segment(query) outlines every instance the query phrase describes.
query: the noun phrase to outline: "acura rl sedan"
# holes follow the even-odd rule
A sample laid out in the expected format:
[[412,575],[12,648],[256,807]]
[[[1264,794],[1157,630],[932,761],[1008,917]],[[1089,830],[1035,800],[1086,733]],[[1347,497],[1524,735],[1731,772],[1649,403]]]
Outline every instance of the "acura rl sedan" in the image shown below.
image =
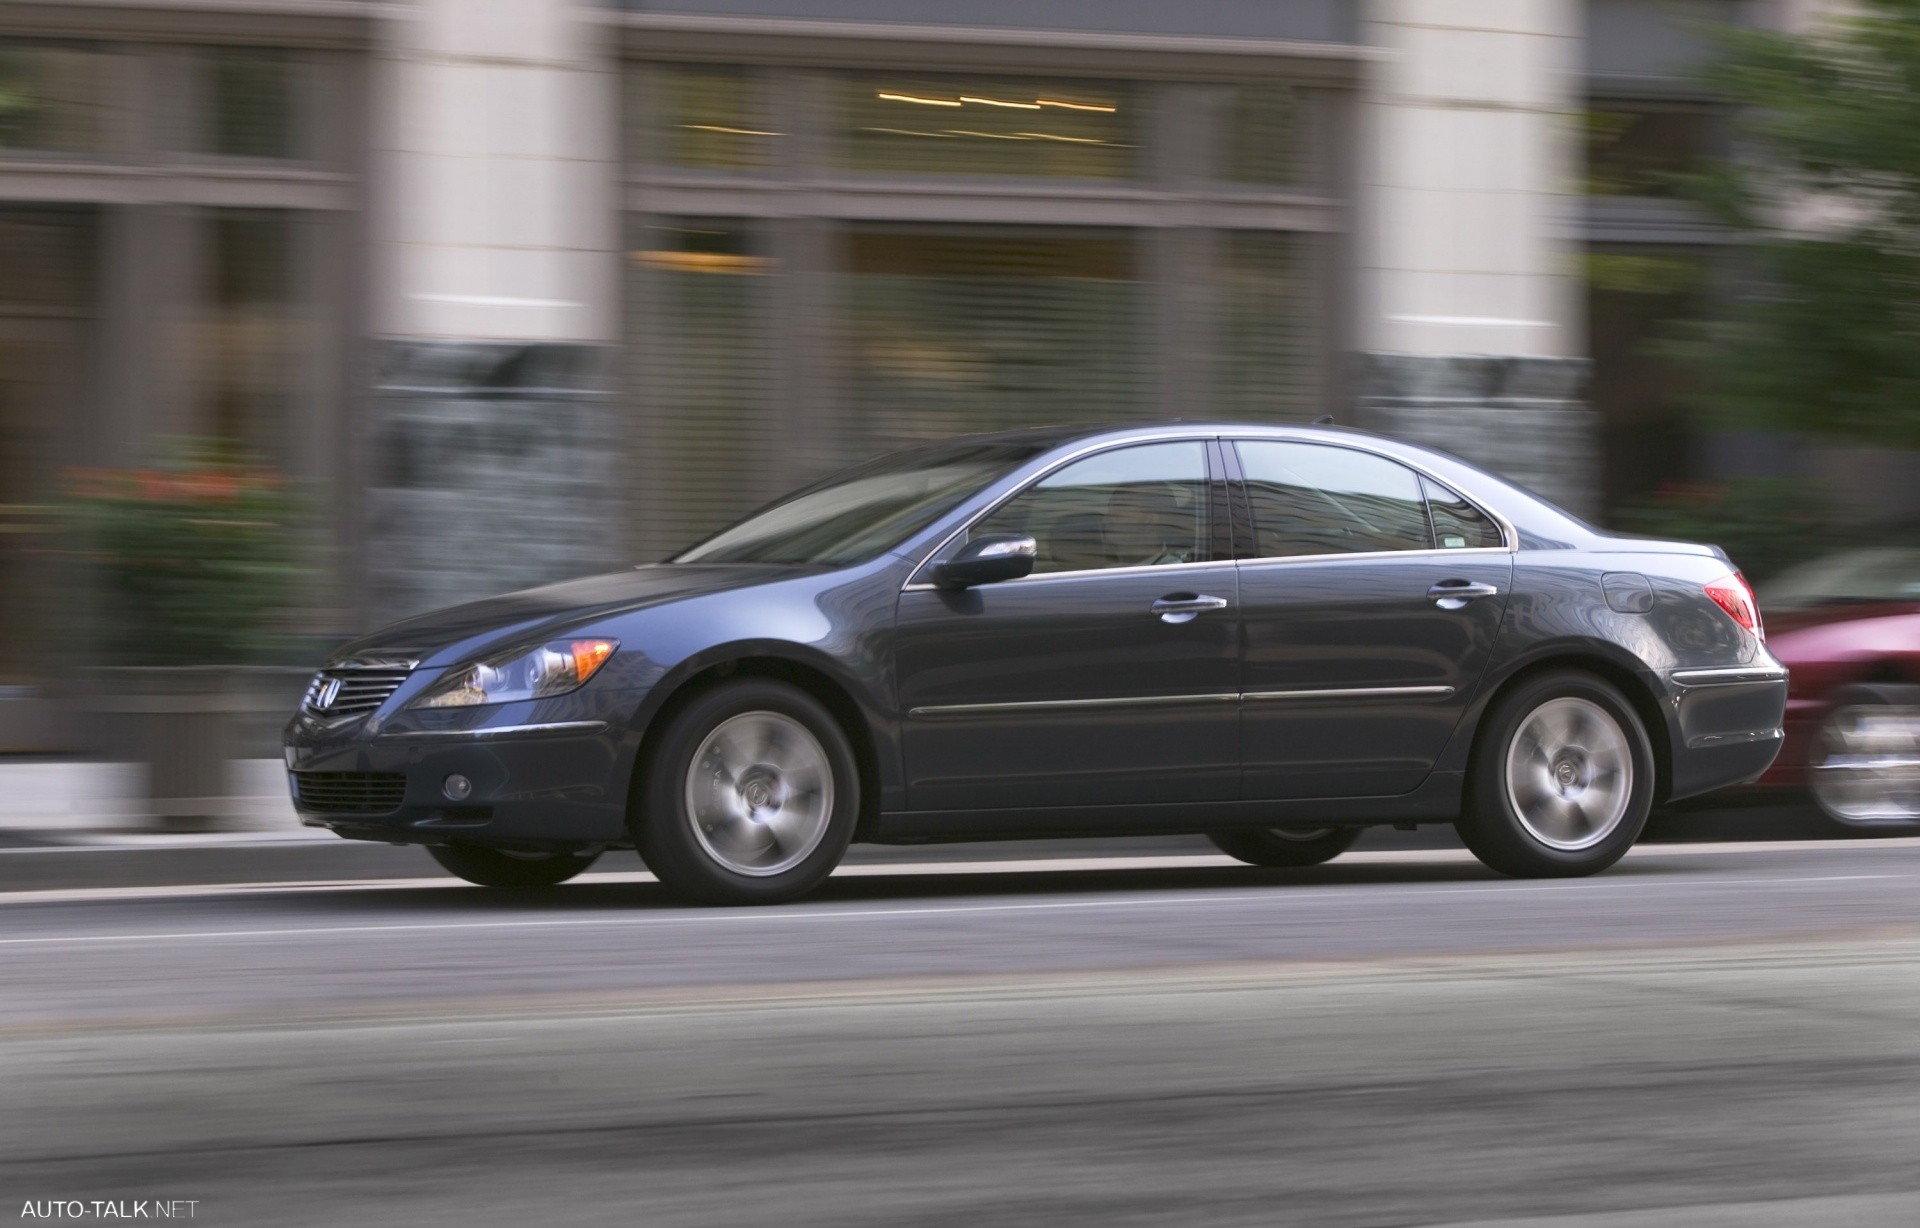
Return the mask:
[[1487,866],[1514,876],[1585,875],[1609,867],[1633,845],[1653,805],[1759,777],[1781,744],[1787,673],[1769,653],[1751,590],[1713,546],[1612,536],[1453,456],[1337,428],[1176,424],[1122,429],[1055,428],[964,438],[883,457],[779,500],[666,562],[515,593],[405,620],[344,647],[320,672],[286,731],[285,758],[302,821],[350,838],[421,844],[451,873],[488,887],[548,887],[582,872],[603,850],[634,847],[668,890],[691,900],[735,904],[789,900],[822,882],[853,841],[893,843],[1202,832],[1232,857],[1263,866],[1307,866],[1338,856],[1370,824],[1452,823]]

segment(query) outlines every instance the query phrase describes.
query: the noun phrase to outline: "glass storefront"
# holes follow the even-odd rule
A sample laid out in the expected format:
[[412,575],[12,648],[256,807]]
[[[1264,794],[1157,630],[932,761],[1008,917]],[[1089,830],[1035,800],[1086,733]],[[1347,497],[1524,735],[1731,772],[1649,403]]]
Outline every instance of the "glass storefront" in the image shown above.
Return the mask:
[[636,281],[644,283],[653,317],[648,344],[634,348],[633,381],[646,387],[646,405],[672,409],[652,413],[634,514],[651,529],[639,557],[653,560],[691,542],[764,501],[768,494],[754,480],[777,456],[774,352],[772,348],[772,263],[753,230],[735,220],[675,218],[640,227],[629,259]]
[[0,205],[0,687],[40,682],[49,657],[49,632],[56,614],[48,599],[56,590],[49,580],[59,543],[51,505],[62,464],[71,462],[70,440],[64,436],[76,402],[84,395],[94,311],[98,222],[96,211],[86,208]]
[[1140,417],[1151,403],[1141,277],[1134,236],[1127,232],[1080,232],[1064,228],[940,228],[866,225],[853,228],[846,237],[842,283],[851,451],[864,456],[958,434],[1064,421],[1122,420]]

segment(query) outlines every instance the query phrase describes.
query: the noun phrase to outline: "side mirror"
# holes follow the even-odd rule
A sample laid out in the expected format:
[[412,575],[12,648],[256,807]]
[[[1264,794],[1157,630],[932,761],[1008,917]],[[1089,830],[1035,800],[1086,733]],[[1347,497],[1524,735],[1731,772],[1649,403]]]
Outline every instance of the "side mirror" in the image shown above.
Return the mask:
[[981,535],[966,543],[952,558],[935,566],[932,573],[933,582],[941,588],[957,589],[1021,578],[1033,572],[1037,554],[1037,542],[1031,535],[999,533]]

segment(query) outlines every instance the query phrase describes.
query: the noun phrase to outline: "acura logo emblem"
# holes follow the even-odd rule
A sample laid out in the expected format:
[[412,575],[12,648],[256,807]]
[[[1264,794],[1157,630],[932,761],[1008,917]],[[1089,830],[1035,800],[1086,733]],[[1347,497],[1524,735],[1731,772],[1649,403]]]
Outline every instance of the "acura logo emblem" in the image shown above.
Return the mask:
[[319,710],[325,710],[331,707],[337,698],[342,685],[341,679],[335,677],[322,680],[314,696],[314,707]]

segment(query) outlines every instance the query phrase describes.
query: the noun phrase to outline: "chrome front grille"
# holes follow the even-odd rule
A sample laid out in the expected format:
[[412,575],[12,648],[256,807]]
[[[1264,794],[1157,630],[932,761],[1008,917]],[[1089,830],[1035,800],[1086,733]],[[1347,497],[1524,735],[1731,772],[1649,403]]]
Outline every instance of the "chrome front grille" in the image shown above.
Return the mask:
[[306,693],[302,706],[309,713],[327,720],[333,720],[371,714],[404,683],[412,670],[408,665],[394,663],[375,665],[343,665],[326,668],[316,674]]

